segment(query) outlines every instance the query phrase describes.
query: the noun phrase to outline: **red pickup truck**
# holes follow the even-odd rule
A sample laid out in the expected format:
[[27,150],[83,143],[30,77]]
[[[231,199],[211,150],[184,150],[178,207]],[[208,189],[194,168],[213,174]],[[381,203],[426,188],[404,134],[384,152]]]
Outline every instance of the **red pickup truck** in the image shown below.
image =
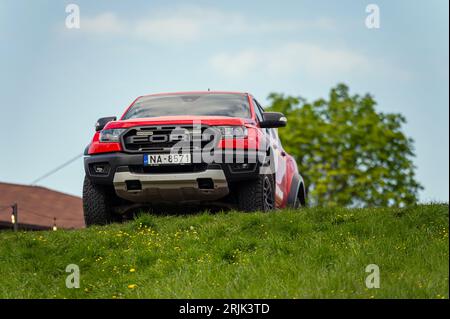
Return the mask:
[[155,94],[138,97],[126,110],[119,120],[114,117],[101,118],[97,121],[95,134],[84,155],[85,178],[83,188],[83,206],[86,225],[105,224],[118,220],[132,208],[165,205],[177,206],[204,205],[230,207],[245,211],[269,211],[276,208],[304,206],[306,202],[306,188],[294,159],[284,151],[278,136],[277,128],[286,126],[287,120],[283,114],[275,112],[266,112],[251,94],[235,92],[212,92],[208,91]]

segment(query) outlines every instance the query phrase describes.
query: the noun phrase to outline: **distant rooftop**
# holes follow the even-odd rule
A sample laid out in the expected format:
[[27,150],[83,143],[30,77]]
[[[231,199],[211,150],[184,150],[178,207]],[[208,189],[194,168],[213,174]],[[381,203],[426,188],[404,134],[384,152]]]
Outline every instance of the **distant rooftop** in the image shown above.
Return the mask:
[[81,228],[85,227],[83,215],[82,204],[81,198],[38,186],[33,186],[5,183],[0,182],[0,228],[12,228],[11,217],[12,208],[9,207],[16,202],[18,206],[18,215],[19,229],[48,229],[52,227],[56,217],[56,227],[67,229]]

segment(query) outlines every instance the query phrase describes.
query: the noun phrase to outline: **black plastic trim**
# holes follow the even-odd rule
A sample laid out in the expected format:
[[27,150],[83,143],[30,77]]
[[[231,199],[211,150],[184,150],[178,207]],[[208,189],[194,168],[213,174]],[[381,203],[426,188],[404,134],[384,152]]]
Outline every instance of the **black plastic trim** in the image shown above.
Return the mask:
[[287,204],[288,206],[293,207],[297,198],[298,192],[300,188],[301,183],[300,178],[298,174],[295,174],[292,178],[292,180],[290,190],[288,195]]

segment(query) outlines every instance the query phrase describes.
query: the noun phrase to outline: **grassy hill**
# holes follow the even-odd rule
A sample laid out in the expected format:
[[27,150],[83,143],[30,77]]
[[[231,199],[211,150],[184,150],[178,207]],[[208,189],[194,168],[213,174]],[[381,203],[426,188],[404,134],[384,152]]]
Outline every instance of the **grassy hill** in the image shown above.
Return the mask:
[[[0,232],[0,298],[261,298],[449,298],[449,240],[448,236],[449,210],[448,204],[433,204],[400,209],[391,208],[353,209],[320,208],[248,214],[236,212],[213,214],[206,213],[186,216],[164,216],[144,215],[128,223],[73,231],[39,232]],[[66,274],[65,269],[68,264],[78,264],[81,274],[81,288],[68,290],[65,285]],[[365,285],[365,266],[376,263],[380,269],[380,289],[368,289]]]

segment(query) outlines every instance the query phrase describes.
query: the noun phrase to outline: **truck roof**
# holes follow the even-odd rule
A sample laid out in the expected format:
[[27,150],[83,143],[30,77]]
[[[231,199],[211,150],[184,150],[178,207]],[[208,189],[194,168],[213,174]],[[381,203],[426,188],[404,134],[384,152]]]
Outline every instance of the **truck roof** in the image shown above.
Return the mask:
[[227,91],[182,91],[180,92],[170,92],[160,93],[146,94],[139,97],[143,97],[152,96],[173,95],[183,95],[194,94],[198,95],[203,94],[233,94],[248,95],[248,93],[247,92]]

